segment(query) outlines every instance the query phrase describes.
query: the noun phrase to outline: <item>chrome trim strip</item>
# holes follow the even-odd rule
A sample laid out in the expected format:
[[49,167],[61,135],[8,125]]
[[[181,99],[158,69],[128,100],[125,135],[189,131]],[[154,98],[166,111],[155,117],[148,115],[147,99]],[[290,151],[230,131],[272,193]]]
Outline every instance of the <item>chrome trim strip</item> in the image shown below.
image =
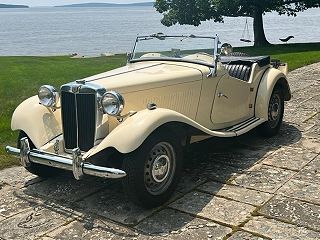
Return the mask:
[[251,118],[241,123],[234,126],[229,129],[225,130],[229,132],[231,131],[235,132],[245,128],[250,125],[260,120],[260,118],[256,118],[254,117],[252,118]]
[[252,117],[246,120],[231,127],[224,129],[226,131],[233,131],[247,124],[256,119],[255,117]]
[[[103,178],[116,179],[122,178],[126,176],[125,171],[118,169],[103,167],[91,164],[83,161],[80,155],[76,155],[79,153],[79,149],[73,150],[78,153],[73,155],[73,159],[38,150],[34,149],[30,151],[25,151],[29,148],[23,145],[21,150],[13,147],[7,146],[5,149],[7,153],[17,156],[22,156],[21,159],[24,158],[28,159],[30,164],[35,163],[48,166],[66,170],[72,171],[76,179],[79,180],[82,175],[89,175]],[[26,141],[29,145],[28,139],[23,139],[20,141]]]
[[74,82],[72,82],[61,86],[61,91],[63,91],[73,93],[89,93],[94,94],[98,92],[101,95],[103,95],[106,90],[100,86],[96,84],[87,82],[83,83],[85,84]]
[[246,128],[247,127],[261,120],[259,119],[261,118],[256,118],[254,119],[243,126],[240,126],[236,129],[233,131],[239,131]]
[[91,80],[88,80],[87,79],[86,84],[99,80],[108,78],[121,75],[133,72],[142,70],[150,68],[161,65],[164,63],[155,63],[149,66],[142,67],[133,69],[134,70],[125,70],[122,72],[117,73],[104,76],[96,78]]
[[245,127],[246,128],[239,129],[236,131],[235,132],[237,136],[239,136],[245,133],[246,133],[251,130],[263,123],[267,121],[264,119],[259,119],[258,117],[258,120]]
[[[74,93],[74,99],[75,107],[74,105],[75,109],[75,113],[76,127],[76,137],[77,147],[79,147],[79,131],[78,116],[78,110],[77,97],[77,93]],[[72,152],[73,154],[72,149],[67,149]],[[65,126],[63,123],[63,130]],[[61,111],[61,115],[63,110],[63,108]],[[65,150],[67,150],[66,148],[65,146]],[[66,126],[69,127],[71,126]],[[65,140],[64,143],[65,145]],[[61,117],[62,119],[62,116]]]
[[130,63],[145,62],[179,62],[183,62],[188,63],[197,64],[209,67],[214,69],[215,68],[215,64],[212,64],[204,62],[193,60],[184,59],[180,58],[171,58],[169,57],[157,58],[149,57],[151,58],[135,59],[130,60]]

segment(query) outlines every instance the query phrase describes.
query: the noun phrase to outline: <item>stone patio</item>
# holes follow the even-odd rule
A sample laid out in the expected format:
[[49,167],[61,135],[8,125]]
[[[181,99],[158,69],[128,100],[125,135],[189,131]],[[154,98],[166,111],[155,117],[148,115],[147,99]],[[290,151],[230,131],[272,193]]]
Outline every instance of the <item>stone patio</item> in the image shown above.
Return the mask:
[[279,135],[269,139],[263,139],[254,131],[235,139],[211,139],[190,146],[185,152],[185,166],[183,178],[171,201],[157,209],[145,210],[133,205],[125,198],[119,181],[108,181],[90,177],[77,183],[69,174],[51,179],[41,179],[28,173],[20,166],[0,171],[0,239],[40,239],[44,240],[61,239],[217,239],[229,239],[233,240],[244,239],[320,239],[320,62],[291,72],[289,76],[293,99],[287,103],[283,126]]

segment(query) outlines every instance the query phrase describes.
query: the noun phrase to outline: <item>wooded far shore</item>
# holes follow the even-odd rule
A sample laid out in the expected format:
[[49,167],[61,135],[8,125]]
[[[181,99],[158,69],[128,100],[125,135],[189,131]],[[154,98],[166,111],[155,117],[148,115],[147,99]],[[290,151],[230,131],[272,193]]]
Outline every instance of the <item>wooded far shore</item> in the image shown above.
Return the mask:
[[18,5],[4,4],[0,4],[0,8],[29,8],[29,6],[25,5]]

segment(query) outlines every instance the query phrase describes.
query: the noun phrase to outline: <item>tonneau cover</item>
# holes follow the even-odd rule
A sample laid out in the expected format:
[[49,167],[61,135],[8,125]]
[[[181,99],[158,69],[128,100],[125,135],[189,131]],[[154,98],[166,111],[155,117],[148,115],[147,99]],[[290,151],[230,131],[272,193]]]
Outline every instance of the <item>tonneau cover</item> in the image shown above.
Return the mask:
[[220,59],[221,59],[220,61],[224,64],[242,64],[249,65],[247,64],[253,65],[251,64],[256,63],[261,67],[265,66],[270,64],[270,56],[265,56],[247,57],[228,56],[221,56]]

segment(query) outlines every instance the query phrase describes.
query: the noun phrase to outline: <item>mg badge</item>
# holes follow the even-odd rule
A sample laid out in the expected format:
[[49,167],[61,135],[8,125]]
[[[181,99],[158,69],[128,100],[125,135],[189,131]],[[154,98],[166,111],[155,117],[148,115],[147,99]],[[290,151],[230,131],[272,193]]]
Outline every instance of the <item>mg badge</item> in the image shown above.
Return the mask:
[[79,93],[81,88],[81,85],[75,85],[73,86],[72,87],[72,92],[75,93]]
[[59,140],[55,140],[57,141],[55,142],[53,147],[55,154],[57,154],[58,156],[59,150]]

